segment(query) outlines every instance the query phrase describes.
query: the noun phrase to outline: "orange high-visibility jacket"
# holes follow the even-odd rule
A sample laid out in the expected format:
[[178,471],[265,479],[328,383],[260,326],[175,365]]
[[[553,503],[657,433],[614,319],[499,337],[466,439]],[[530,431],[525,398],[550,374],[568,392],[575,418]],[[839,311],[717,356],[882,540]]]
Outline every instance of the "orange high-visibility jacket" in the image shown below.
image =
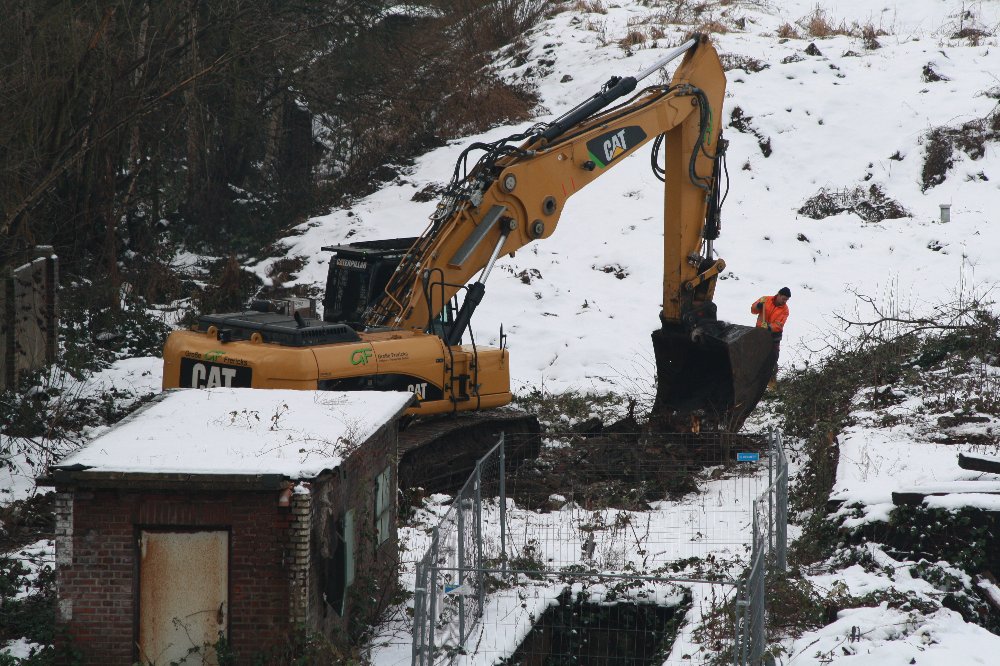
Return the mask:
[[765,328],[776,333],[781,333],[789,314],[789,309],[787,305],[777,305],[774,301],[774,296],[765,296],[756,300],[751,306],[751,312],[758,315],[756,327]]

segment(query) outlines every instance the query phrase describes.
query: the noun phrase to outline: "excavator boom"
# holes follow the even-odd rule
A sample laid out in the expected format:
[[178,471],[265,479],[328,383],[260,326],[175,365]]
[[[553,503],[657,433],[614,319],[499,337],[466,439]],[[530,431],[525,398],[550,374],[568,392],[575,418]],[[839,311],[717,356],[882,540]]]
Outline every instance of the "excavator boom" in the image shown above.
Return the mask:
[[725,76],[716,52],[706,38],[691,39],[676,52],[685,56],[669,85],[648,87],[622,106],[576,120],[590,109],[616,99],[635,85],[637,78],[614,79],[599,93],[542,131],[532,134],[518,147],[508,147],[495,159],[487,155],[469,176],[452,184],[424,234],[418,239],[389,282],[383,297],[369,310],[366,325],[425,330],[446,304],[480,271],[491,265],[491,257],[511,253],[534,241],[553,235],[567,200],[637,150],[666,132],[667,167],[665,229],[664,316],[680,319],[679,285],[698,275],[686,257],[699,249],[715,152]]
[[[715,257],[713,244],[720,232],[721,165],[726,143],[721,137],[721,112],[725,89],[725,74],[716,51],[706,36],[696,36],[637,77],[613,78],[602,90],[542,130],[527,134],[519,145],[482,145],[487,153],[464,179],[456,175],[427,230],[415,243],[386,286],[385,295],[366,312],[367,325],[426,330],[456,294],[467,288],[465,304],[447,334],[447,344],[457,344],[485,290],[485,279],[498,255],[511,253],[536,240],[553,235],[568,199],[650,141],[664,152],[664,253],[662,327],[652,335],[657,364],[656,416],[669,429],[711,428],[736,429],[762,395],[777,359],[767,332],[718,322],[712,300],[717,278],[726,263]],[[635,89],[637,81],[679,55],[684,55],[669,84],[647,87],[619,107],[604,108]],[[484,276],[469,284],[479,270]]]

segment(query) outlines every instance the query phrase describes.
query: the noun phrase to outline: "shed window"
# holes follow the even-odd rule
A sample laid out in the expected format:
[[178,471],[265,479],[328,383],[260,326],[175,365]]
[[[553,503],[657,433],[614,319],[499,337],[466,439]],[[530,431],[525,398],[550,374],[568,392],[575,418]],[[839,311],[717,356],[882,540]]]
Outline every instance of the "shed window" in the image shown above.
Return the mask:
[[354,514],[353,509],[346,512],[344,519],[344,587],[347,588],[353,583],[355,576],[355,537]]
[[375,501],[375,524],[377,535],[377,546],[385,542],[390,536],[392,513],[391,467],[387,466],[378,476],[376,480]]

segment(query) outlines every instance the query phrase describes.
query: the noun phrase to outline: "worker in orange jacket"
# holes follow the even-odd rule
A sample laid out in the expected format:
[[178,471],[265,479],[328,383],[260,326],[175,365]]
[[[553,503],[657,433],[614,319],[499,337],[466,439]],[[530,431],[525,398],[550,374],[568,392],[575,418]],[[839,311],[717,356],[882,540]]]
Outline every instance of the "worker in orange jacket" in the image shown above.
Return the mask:
[[781,341],[784,326],[789,315],[789,309],[786,302],[790,299],[791,293],[789,287],[783,287],[773,296],[764,296],[755,301],[751,306],[751,313],[757,314],[757,328],[767,328],[772,334],[777,349]]

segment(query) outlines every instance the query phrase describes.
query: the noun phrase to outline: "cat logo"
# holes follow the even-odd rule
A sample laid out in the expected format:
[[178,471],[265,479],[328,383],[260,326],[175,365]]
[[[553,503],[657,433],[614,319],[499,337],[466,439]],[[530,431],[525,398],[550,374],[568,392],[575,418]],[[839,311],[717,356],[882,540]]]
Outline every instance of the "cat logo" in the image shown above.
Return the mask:
[[180,379],[179,386],[186,388],[215,388],[219,387],[242,388],[248,388],[252,386],[252,368],[221,364],[187,358],[182,358],[180,365]]
[[408,385],[407,390],[411,392],[416,396],[419,401],[422,401],[426,399],[428,382],[424,382],[422,383],[417,383]]
[[648,136],[640,126],[633,125],[599,135],[587,142],[588,156],[598,166],[603,168],[620,157],[624,156],[628,151],[639,146]]
[[619,155],[627,150],[626,138],[624,128],[610,138],[605,140],[603,145],[605,158],[605,163],[609,163]]
[[237,368],[228,368],[215,365],[206,367],[206,364],[196,363],[193,365],[190,386],[197,388],[232,387],[234,378],[236,377]]

